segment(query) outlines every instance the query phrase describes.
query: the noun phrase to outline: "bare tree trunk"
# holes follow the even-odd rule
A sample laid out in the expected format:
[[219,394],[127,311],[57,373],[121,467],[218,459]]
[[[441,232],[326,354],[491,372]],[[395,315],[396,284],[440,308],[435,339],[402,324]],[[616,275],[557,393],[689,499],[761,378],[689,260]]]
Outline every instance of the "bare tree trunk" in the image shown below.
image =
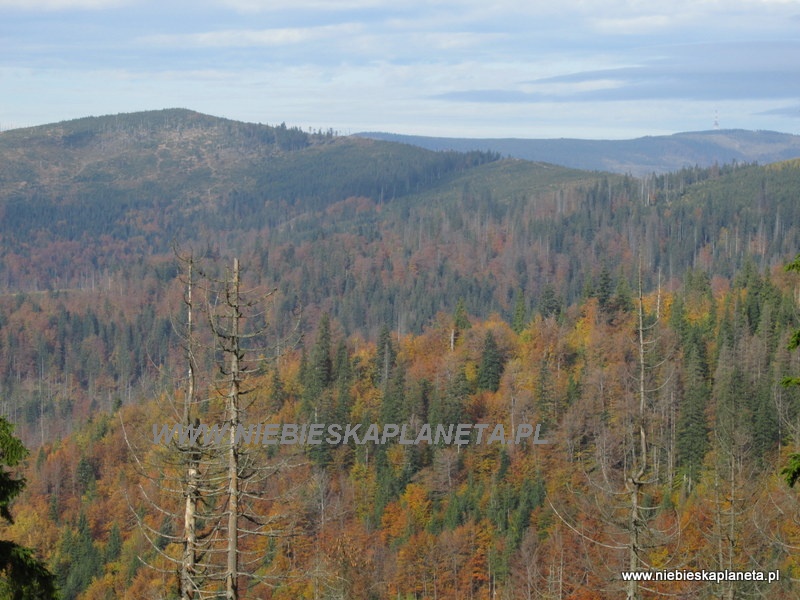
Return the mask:
[[231,310],[231,327],[228,351],[230,355],[230,386],[227,401],[227,407],[230,426],[230,445],[228,459],[228,476],[229,480],[228,497],[228,522],[227,533],[228,537],[226,583],[226,600],[238,600],[238,529],[239,507],[239,460],[236,439],[237,428],[239,424],[240,350],[240,341],[239,322],[241,318],[239,280],[239,265],[238,258],[234,258],[231,288],[228,293],[228,303]]
[[[641,567],[640,550],[640,535],[645,524],[645,520],[641,505],[643,488],[645,484],[644,477],[647,471],[648,463],[648,445],[645,419],[646,415],[646,374],[643,303],[640,274],[639,284],[638,323],[639,378],[638,384],[639,405],[637,414],[639,451],[634,450],[633,472],[627,483],[630,496],[631,506],[629,524],[630,530],[629,553],[629,571],[635,571]],[[632,579],[628,582],[626,598],[632,600],[640,598],[638,581]]]
[[[180,582],[181,600],[192,600],[197,586],[195,579],[197,555],[197,527],[196,516],[199,491],[198,470],[199,450],[195,447],[190,450],[188,456],[186,492],[184,516],[184,550],[182,558]],[[188,369],[188,377],[183,419],[184,426],[189,427],[194,424],[192,410],[195,400],[195,383],[193,341],[193,263],[191,258],[188,258],[188,277],[185,301],[187,308],[187,329],[186,354]]]
[[[275,531],[271,525],[286,517],[286,529],[293,527],[287,514],[280,517],[261,511],[263,505],[256,506],[264,497],[266,480],[288,466],[289,460],[272,460],[268,466],[253,466],[253,457],[243,445],[243,440],[237,434],[248,407],[243,398],[255,389],[255,384],[247,385],[247,378],[255,369],[249,366],[247,342],[265,334],[266,326],[262,325],[251,331],[245,326],[247,319],[255,317],[254,307],[264,303],[273,292],[267,292],[258,301],[249,301],[240,289],[241,273],[239,260],[234,258],[232,270],[221,280],[211,279],[191,258],[179,258],[185,269],[187,320],[184,326],[188,381],[185,385],[185,394],[170,402],[171,413],[184,428],[173,438],[164,439],[164,447],[151,462],[136,459],[143,476],[157,484],[159,495],[179,495],[178,507],[168,510],[159,498],[140,485],[143,500],[159,514],[176,523],[183,521],[183,531],[167,535],[148,522],[131,506],[142,532],[158,555],[173,564],[180,600],[199,600],[212,597],[239,600],[239,581],[254,580],[266,583],[267,577],[255,575],[254,570],[264,559],[240,547],[239,537],[286,535],[284,531]],[[199,358],[213,349],[220,376],[213,388],[213,398],[207,397]],[[200,418],[205,414],[229,427],[229,436],[214,437],[206,424],[200,424]],[[196,331],[198,298],[202,296],[210,331]],[[162,543],[165,538],[169,544],[181,544],[180,553],[167,552]],[[203,345],[204,333],[211,336],[213,344]],[[125,433],[126,443],[137,453]],[[257,361],[269,360],[262,355]]]

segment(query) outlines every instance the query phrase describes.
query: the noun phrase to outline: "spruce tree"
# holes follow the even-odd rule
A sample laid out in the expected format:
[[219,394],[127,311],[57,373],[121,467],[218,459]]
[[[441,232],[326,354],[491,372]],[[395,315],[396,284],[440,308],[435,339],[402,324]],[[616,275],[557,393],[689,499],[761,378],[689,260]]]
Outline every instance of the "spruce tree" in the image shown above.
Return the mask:
[[463,299],[459,299],[454,314],[454,325],[457,332],[465,331],[471,327],[471,324],[469,320],[465,304]]
[[562,309],[562,304],[561,300],[557,295],[553,286],[548,283],[543,290],[539,302],[539,312],[543,318],[547,318],[551,316],[559,316]]
[[598,304],[601,310],[606,310],[609,308],[609,304],[612,294],[613,284],[611,275],[606,266],[604,264],[600,273],[599,273],[595,287],[594,294],[598,300]]
[[518,290],[516,295],[514,309],[512,319],[512,328],[514,332],[518,334],[522,332],[527,323],[527,309],[525,303],[525,299],[522,290]]
[[678,457],[678,465],[686,478],[689,488],[698,482],[703,461],[708,448],[708,428],[705,409],[710,396],[710,389],[705,379],[700,354],[695,347],[691,347],[687,353],[685,361],[683,383],[683,399],[680,405],[677,426],[677,438],[676,442]]
[[[0,597],[18,600],[47,600],[57,598],[55,580],[42,561],[37,558],[31,550],[11,541],[0,540]],[[13,523],[10,508],[11,502],[21,493],[25,486],[25,478],[16,476],[5,467],[17,467],[28,454],[27,450],[19,439],[13,435],[13,425],[0,415],[0,517],[9,523]]]
[[[785,478],[789,486],[793,487],[800,476],[800,453],[792,453],[789,458],[789,463],[782,469],[781,473]],[[796,350],[800,345],[800,329],[793,331],[788,344],[789,350]],[[783,386],[800,386],[800,377],[786,375],[782,380]],[[788,271],[800,272],[800,254],[798,254],[792,262],[784,268]]]
[[378,340],[374,365],[374,383],[384,392],[395,364],[396,354],[391,338],[391,334],[389,328],[384,325],[381,329]]
[[488,331],[484,339],[484,343],[480,366],[478,372],[478,389],[496,392],[499,388],[501,378],[503,370],[503,360],[493,335],[491,331]]

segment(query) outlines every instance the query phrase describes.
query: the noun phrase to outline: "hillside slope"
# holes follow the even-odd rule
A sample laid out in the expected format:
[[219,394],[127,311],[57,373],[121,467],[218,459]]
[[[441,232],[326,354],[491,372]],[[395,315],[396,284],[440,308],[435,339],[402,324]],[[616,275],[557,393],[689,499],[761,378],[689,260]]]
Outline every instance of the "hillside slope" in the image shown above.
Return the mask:
[[443,314],[452,314],[459,304],[475,317],[488,318],[494,313],[509,321],[517,314],[568,306],[600,292],[605,298],[618,287],[633,289],[641,276],[645,290],[677,287],[687,271],[700,269],[722,285],[748,264],[766,270],[786,262],[800,246],[800,166],[795,160],[773,165],[687,169],[646,179],[578,170],[482,153],[435,152],[396,143],[304,133],[292,128],[237,123],[180,110],[84,119],[0,135],[0,381],[5,399],[24,423],[20,433],[28,440],[43,419],[54,419],[58,430],[69,430],[73,414],[84,414],[97,401],[109,406],[155,384],[174,359],[174,317],[180,310],[173,245],[210,259],[238,254],[246,268],[247,282],[277,288],[277,329],[291,328],[291,320],[281,316],[303,307],[303,331],[311,333],[321,313],[328,313],[344,333],[374,337],[385,326],[401,335],[423,332]]

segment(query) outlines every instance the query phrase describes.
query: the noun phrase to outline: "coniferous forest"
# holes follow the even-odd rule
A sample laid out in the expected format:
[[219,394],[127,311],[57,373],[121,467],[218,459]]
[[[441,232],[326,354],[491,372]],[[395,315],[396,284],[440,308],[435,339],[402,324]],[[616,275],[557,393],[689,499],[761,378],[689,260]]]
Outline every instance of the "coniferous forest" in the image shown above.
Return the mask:
[[[800,451],[800,264],[800,162],[724,164],[642,177],[585,171],[503,157],[491,152],[435,152],[397,143],[230,121],[180,109],[85,119],[0,133],[0,412],[29,451],[26,458],[3,428],[5,472],[20,480],[9,503],[0,492],[0,539],[30,549],[31,564],[46,567],[64,599],[158,598],[385,599],[796,598],[800,592],[800,490],[792,485],[792,455]],[[333,443],[268,445],[227,438],[211,445],[176,437],[169,443],[153,443],[163,425],[276,424],[405,424],[415,439],[427,424],[505,426],[540,425],[543,444],[477,443],[474,428],[469,443],[337,440]],[[625,581],[623,572],[779,572],[779,581]],[[8,598],[49,598],[45,587],[18,587],[0,555]]]

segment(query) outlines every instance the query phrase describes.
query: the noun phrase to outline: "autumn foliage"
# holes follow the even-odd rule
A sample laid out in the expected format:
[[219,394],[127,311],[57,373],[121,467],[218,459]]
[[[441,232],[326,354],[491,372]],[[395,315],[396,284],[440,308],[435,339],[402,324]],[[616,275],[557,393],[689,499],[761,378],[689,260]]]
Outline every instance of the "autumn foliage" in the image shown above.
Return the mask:
[[[252,567],[261,577],[242,581],[243,598],[618,598],[622,592],[628,534],[625,523],[624,477],[635,412],[636,324],[633,304],[612,294],[603,308],[594,294],[557,317],[535,315],[518,334],[500,319],[470,320],[450,347],[454,318],[443,314],[419,336],[384,335],[377,343],[343,335],[335,322],[283,356],[276,368],[256,377],[257,399],[249,417],[255,422],[309,422],[322,411],[350,423],[381,422],[383,418],[416,424],[451,418],[474,423],[544,423],[550,445],[471,445],[463,446],[340,445],[321,455],[306,451],[301,466],[282,473],[264,510],[293,517],[277,525],[274,536],[247,543],[263,559]],[[786,373],[798,372],[798,357],[785,350],[795,313],[786,309],[796,283],[788,276],[748,271],[727,288],[715,290],[700,274],[643,298],[647,317],[656,329],[647,406],[654,453],[647,505],[648,542],[641,559],[653,569],[781,570],[779,584],[724,584],[777,598],[795,597],[797,526],[798,499],[778,475],[786,454],[800,442],[800,399],[795,390],[776,385]],[[46,442],[29,460],[28,489],[15,507],[15,524],[6,531],[21,543],[37,548],[72,598],[137,598],[168,595],[176,584],[163,555],[177,556],[181,549],[166,538],[154,549],[136,526],[133,511],[166,536],[182,526],[146,509],[137,488],[159,497],[159,487],[141,479],[124,435],[135,438],[140,451],[157,452],[145,443],[153,424],[166,417],[163,396],[157,394],[141,402],[91,411],[86,424],[57,442]],[[709,583],[655,583],[644,597],[660,592],[695,596],[713,592]],[[499,386],[494,390],[481,386],[481,370],[499,359]],[[317,369],[327,369],[314,399],[304,394]],[[681,417],[689,412],[701,427]],[[278,452],[299,452],[297,447],[282,447]]]

